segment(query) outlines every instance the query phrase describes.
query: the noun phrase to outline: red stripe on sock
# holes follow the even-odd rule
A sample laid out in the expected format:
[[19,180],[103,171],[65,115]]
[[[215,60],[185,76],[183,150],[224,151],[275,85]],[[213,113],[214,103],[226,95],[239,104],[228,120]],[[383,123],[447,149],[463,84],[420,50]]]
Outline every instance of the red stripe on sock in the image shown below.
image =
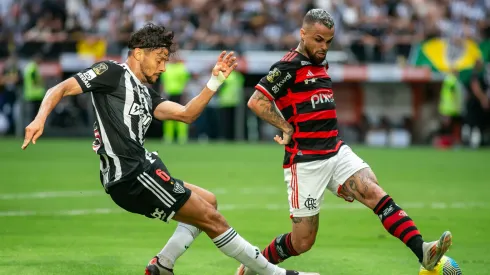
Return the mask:
[[[394,234],[393,235],[398,238],[399,238],[401,233],[406,229],[411,226],[415,226],[415,224],[412,220],[408,220],[410,221],[407,221],[398,226],[394,232]],[[402,216],[401,218],[403,218]]]
[[[281,262],[281,259],[277,252],[276,248],[274,244],[275,239],[269,246],[271,253],[269,261],[275,264]],[[275,262],[272,262],[273,261]]]
[[380,209],[383,209],[384,205],[392,198],[388,196],[379,206],[376,210],[376,214],[379,214]]
[[296,252],[292,245],[291,237],[291,233],[289,233],[286,237],[286,244],[289,251],[288,251],[289,253],[288,254],[292,256],[297,256],[300,254]]
[[388,230],[389,230],[393,224],[397,222],[399,220],[405,217],[404,215],[400,215],[400,212],[403,210],[399,210],[388,217],[383,221],[383,225],[387,231]]
[[417,235],[420,235],[420,232],[418,230],[414,230],[412,231],[405,235],[405,236],[402,241],[402,242],[406,244],[411,238]]

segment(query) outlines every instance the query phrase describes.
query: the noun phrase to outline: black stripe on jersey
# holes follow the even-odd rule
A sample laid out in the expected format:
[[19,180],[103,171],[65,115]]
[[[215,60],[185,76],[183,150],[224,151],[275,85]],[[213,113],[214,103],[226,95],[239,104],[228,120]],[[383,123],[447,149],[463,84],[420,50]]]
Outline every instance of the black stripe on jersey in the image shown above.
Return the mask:
[[332,89],[332,82],[330,78],[319,78],[317,79],[308,79],[303,82],[298,83],[294,84],[291,90],[293,93],[300,92],[306,92],[317,89],[321,88],[324,89]]
[[296,138],[295,140],[299,143],[298,145],[298,149],[301,150],[328,150],[328,148],[335,148],[335,147],[337,143],[337,137],[331,137],[329,138]]
[[321,102],[317,101],[313,98],[312,100],[296,104],[296,106],[298,114],[312,113],[315,112],[327,110],[334,110],[336,106],[335,107],[335,103],[331,102]]
[[281,112],[283,116],[286,121],[291,117],[294,115],[294,111],[293,106],[289,106],[287,107],[282,109]]
[[[292,163],[311,162],[311,161],[322,160],[327,159],[336,155],[338,151],[336,151],[331,153],[325,154],[318,154],[302,155],[300,154],[295,156]],[[286,162],[286,160],[285,159],[284,165],[288,165],[289,163],[289,157]]]
[[337,119],[325,119],[323,120],[310,120],[296,123],[299,129],[299,132],[313,132],[326,131],[330,131],[333,129],[337,129]]

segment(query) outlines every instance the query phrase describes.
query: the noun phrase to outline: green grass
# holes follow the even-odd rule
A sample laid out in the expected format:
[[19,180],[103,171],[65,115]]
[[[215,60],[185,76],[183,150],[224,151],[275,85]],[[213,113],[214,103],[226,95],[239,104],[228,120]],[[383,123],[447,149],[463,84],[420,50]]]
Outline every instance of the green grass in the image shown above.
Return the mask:
[[[91,150],[91,140],[40,139],[38,143],[21,152],[21,140],[0,140],[0,274],[42,275],[55,274],[143,274],[144,266],[163,246],[175,228],[175,222],[168,224],[121,211],[104,192],[99,182],[97,157]],[[469,275],[490,274],[490,228],[489,176],[490,151],[439,151],[427,148],[397,149],[353,148],[374,169],[381,184],[395,200],[415,221],[427,240],[437,239],[444,230],[450,229],[454,236],[454,244],[448,254],[460,264],[464,273]],[[250,242],[262,248],[279,234],[291,231],[286,192],[282,175],[282,148],[272,145],[220,144],[206,145],[168,146],[155,142],[148,142],[147,149],[158,151],[174,176],[216,192],[219,204],[228,207],[221,211],[233,227]],[[311,252],[287,261],[281,266],[325,274],[350,275],[358,274],[409,275],[417,274],[419,265],[410,251],[402,243],[385,232],[378,219],[370,210],[351,205],[327,193],[322,212],[317,242]],[[222,254],[203,233],[177,263],[176,274],[233,275],[238,263]],[[6,194],[28,194],[47,192],[94,191],[84,196],[7,199]],[[99,209],[110,209],[117,212],[107,214],[61,215],[59,211]],[[4,216],[11,211],[35,211],[25,216]],[[420,203],[425,203],[426,209],[420,208]]]

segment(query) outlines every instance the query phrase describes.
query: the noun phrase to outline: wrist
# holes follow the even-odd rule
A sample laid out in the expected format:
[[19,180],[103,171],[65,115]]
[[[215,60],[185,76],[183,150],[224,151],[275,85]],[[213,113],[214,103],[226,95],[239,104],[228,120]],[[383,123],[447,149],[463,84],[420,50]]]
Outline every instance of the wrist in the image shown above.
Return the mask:
[[225,79],[226,79],[221,71],[220,71],[216,77],[213,73],[211,76],[206,85],[208,89],[213,90],[211,91],[216,92],[218,89],[223,83]]

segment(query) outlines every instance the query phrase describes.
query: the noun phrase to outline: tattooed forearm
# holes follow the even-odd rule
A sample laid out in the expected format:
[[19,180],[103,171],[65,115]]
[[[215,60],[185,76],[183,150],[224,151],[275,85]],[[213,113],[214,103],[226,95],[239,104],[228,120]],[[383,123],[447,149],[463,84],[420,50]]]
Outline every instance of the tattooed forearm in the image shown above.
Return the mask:
[[292,134],[294,130],[292,126],[281,116],[275,108],[270,100],[264,95],[260,92],[256,91],[250,99],[249,102],[249,107],[262,119],[266,121],[279,129],[284,132],[290,135]]

